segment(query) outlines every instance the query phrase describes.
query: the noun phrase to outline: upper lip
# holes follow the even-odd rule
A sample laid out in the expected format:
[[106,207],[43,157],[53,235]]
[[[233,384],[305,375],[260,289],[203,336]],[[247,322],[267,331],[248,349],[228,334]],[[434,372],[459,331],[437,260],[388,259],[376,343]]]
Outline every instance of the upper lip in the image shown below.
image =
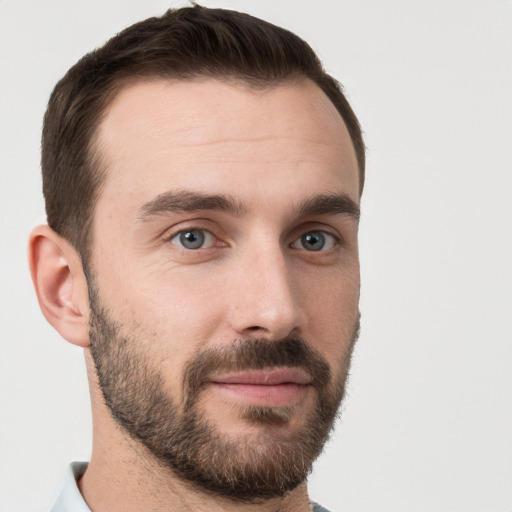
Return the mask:
[[304,385],[310,384],[312,379],[306,371],[300,368],[280,367],[282,368],[275,368],[259,370],[248,370],[218,375],[211,378],[211,382],[215,383],[226,384],[268,385],[269,386],[290,383]]

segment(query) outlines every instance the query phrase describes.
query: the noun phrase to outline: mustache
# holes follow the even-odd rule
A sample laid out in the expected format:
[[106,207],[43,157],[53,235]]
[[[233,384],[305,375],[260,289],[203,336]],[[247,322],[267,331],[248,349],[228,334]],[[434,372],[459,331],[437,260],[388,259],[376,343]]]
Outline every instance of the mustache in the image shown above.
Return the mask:
[[239,340],[220,348],[209,348],[199,352],[187,366],[183,378],[184,397],[188,397],[186,407],[192,405],[201,390],[211,379],[214,374],[234,372],[249,370],[258,370],[271,367],[293,367],[305,370],[312,377],[311,385],[319,389],[325,389],[331,380],[331,372],[330,367],[323,357],[311,348],[303,339],[296,337],[287,337],[278,341],[274,341],[262,338]]

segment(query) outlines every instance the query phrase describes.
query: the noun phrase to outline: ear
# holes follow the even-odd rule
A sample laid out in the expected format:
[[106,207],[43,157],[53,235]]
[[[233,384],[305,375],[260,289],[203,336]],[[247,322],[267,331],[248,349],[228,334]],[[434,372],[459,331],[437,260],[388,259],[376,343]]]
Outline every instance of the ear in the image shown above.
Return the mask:
[[66,340],[78,346],[85,347],[89,345],[89,304],[87,283],[79,254],[68,242],[47,226],[38,226],[32,231],[29,241],[29,263],[32,278],[41,310],[48,321]]

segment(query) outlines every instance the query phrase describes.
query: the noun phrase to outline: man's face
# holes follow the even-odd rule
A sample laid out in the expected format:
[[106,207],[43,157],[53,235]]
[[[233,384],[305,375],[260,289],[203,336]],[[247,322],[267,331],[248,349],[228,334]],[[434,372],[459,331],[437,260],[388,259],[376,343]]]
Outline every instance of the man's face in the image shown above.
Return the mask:
[[114,101],[99,127],[98,146],[108,173],[95,210],[92,257],[90,262],[91,348],[105,400],[120,425],[148,448],[159,461],[204,488],[239,499],[280,495],[303,481],[327,437],[340,402],[358,324],[359,271],[357,236],[358,169],[354,150],[341,117],[319,88],[307,81],[257,91],[213,80],[186,82],[158,80],[128,86]]

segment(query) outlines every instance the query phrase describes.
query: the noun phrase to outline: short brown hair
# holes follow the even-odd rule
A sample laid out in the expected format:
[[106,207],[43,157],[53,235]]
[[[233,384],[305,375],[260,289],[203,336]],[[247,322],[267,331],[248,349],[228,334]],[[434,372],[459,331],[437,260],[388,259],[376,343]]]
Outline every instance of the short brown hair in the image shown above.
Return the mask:
[[120,90],[130,82],[156,77],[190,80],[199,77],[213,77],[218,79],[239,81],[250,87],[260,88],[306,77],[318,85],[332,102],[344,120],[354,146],[359,168],[361,192],[364,184],[365,148],[359,123],[343,93],[341,85],[324,71],[321,63],[309,45],[293,33],[247,14],[223,9],[211,9],[196,5],[190,7],[167,11],[163,16],[150,18],[130,26],[112,38],[103,46],[86,55],[74,65],[58,83],[52,93],[44,119],[42,139],[42,175],[47,217],[50,227],[72,243],[85,261],[90,249],[91,228],[95,204],[100,191],[104,174],[98,152],[94,150],[96,128],[106,108]]

